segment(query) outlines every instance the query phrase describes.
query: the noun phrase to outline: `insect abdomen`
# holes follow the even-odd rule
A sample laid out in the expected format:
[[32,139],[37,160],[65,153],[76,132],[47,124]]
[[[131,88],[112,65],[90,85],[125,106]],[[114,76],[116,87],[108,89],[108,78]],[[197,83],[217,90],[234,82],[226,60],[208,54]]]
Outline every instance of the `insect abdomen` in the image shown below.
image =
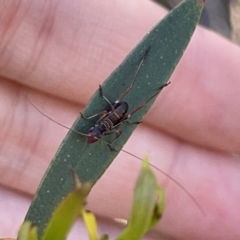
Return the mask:
[[99,125],[103,132],[105,131],[112,130],[115,126],[116,125],[120,122],[127,112],[128,110],[128,104],[124,102],[121,102],[117,105],[116,106],[115,111],[111,112],[107,117],[103,119]]

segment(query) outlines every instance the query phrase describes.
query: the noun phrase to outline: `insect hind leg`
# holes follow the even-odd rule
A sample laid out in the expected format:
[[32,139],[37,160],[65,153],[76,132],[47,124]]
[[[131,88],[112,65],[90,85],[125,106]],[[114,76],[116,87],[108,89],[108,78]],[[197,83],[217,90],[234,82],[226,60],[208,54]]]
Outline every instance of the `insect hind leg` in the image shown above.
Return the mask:
[[[90,120],[95,117],[99,116],[103,116],[97,121],[99,121],[104,117],[106,116],[108,112],[107,110],[104,110],[100,112],[89,117],[84,116],[80,111],[80,113],[81,117],[85,120]],[[104,96],[101,85],[99,85],[99,88],[100,96],[103,97],[110,106],[112,111],[116,110],[114,109],[114,105],[108,100],[106,96]]]
[[149,52],[151,47],[148,47],[139,65],[137,69],[137,71],[136,71],[131,84],[130,85],[126,90],[115,102],[116,103],[120,102],[131,90],[134,85],[135,82],[142,66],[143,66],[143,64]]
[[106,142],[109,148],[113,151],[117,151],[112,145],[115,141],[116,139],[117,141],[118,136],[119,138],[122,133],[122,130],[118,129],[113,129],[109,131],[104,133],[104,135],[108,135],[116,133],[114,134],[116,134],[114,140],[113,138],[112,142],[108,143]]
[[104,100],[108,103],[111,108],[112,112],[116,111],[115,110],[114,106],[103,93],[103,91],[101,85],[99,85],[99,88],[100,96],[104,98]]
[[84,116],[82,112],[80,112],[81,118],[83,118],[83,119],[88,121],[95,117],[99,116],[103,116],[107,114],[109,112],[105,110],[103,111],[102,111],[98,113],[88,117]]
[[115,110],[115,105],[121,101],[131,90],[135,82],[139,72],[142,66],[145,59],[149,52],[151,47],[148,47],[140,63],[134,76],[131,84],[127,89],[114,103],[113,105],[103,93],[103,91],[101,85],[99,85],[99,88],[100,96],[104,98],[104,100],[108,103],[111,108],[111,111],[114,112]]
[[157,95],[159,94],[159,93],[162,89],[170,84],[170,82],[166,83],[159,87],[157,93],[156,93],[146,101],[144,102],[136,108],[129,113],[126,120],[127,123],[128,120],[127,119],[131,117],[131,115],[132,115],[138,111],[142,108]]

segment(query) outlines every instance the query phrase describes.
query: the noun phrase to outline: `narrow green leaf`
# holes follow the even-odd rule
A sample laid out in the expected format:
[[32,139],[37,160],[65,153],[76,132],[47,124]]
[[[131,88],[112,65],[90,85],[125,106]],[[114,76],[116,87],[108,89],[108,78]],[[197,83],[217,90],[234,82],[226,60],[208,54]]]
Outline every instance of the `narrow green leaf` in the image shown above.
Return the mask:
[[84,184],[73,191],[65,198],[64,198],[60,204],[54,212],[47,226],[42,239],[45,240],[65,240],[67,236],[67,235],[74,223],[76,219],[81,213],[84,207],[84,205],[86,201],[86,197],[88,194],[90,190],[90,184]]
[[[153,95],[159,87],[166,83],[182,55],[194,31],[203,7],[202,0],[186,0],[176,8],[169,13],[160,23],[156,25],[126,58],[123,62],[102,85],[104,93],[112,103],[126,90],[132,81],[134,75],[147,49],[150,47],[150,51],[140,71],[135,84],[131,91],[124,99],[129,105],[130,111],[134,109]],[[36,223],[39,227],[39,236],[42,236],[43,232],[47,225],[55,208],[61,201],[73,188],[74,184],[69,173],[69,165],[73,168],[82,183],[89,181],[95,183],[106,170],[130,136],[137,125],[122,124],[120,127],[123,133],[113,145],[118,151],[111,151],[103,141],[99,141],[93,144],[87,144],[85,137],[70,131],[62,143],[43,179],[25,219]],[[100,97],[98,89],[83,112],[85,116],[90,116],[108,108],[108,104]],[[96,119],[88,121],[78,118],[73,126],[75,130],[86,133],[96,123]],[[131,121],[141,121],[143,117],[149,109],[154,100],[154,98],[150,103],[131,117]],[[109,136],[110,140],[114,136]],[[105,140],[110,141],[107,137]]]
[[160,219],[162,215],[164,207],[165,200],[165,196],[164,191],[158,184],[157,180],[154,174],[150,168],[148,164],[147,158],[145,158],[142,167],[140,175],[137,181],[136,186],[134,192],[134,200],[130,218],[129,222],[127,226],[123,232],[116,240],[125,240],[129,239],[134,240],[138,240],[142,238],[150,228],[154,226]]
[[97,225],[95,217],[93,213],[89,212],[84,209],[83,208],[82,214],[84,221],[88,231],[89,237],[90,240],[98,240],[99,238],[98,239],[97,229]]
[[18,238],[16,239],[21,240],[38,240],[37,229],[38,231],[37,226],[35,226],[29,221],[27,221],[23,223],[20,229],[18,234]]

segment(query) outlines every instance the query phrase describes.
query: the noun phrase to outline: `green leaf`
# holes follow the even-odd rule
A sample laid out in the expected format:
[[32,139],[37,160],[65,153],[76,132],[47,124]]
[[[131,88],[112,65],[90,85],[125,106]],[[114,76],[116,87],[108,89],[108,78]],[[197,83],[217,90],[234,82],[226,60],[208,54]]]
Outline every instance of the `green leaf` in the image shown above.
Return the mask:
[[97,229],[97,225],[95,217],[93,213],[89,212],[84,209],[83,208],[82,214],[84,221],[88,231],[89,237],[90,240],[98,240],[99,238],[98,239]]
[[[152,96],[160,86],[167,82],[169,78],[181,57],[194,31],[203,7],[202,0],[186,0],[176,8],[169,13],[160,23],[155,26],[127,57],[124,61],[111,75],[102,85],[103,91],[106,97],[113,102],[126,90],[131,83],[134,75],[147,49],[150,47],[150,51],[145,60],[136,80],[134,87],[124,99],[129,105],[130,112]],[[39,236],[41,236],[47,225],[55,208],[61,201],[73,188],[74,184],[69,173],[69,165],[73,168],[82,183],[87,182],[95,183],[102,175],[106,170],[130,136],[137,125],[123,124],[119,127],[124,133],[115,141],[114,146],[118,151],[111,151],[105,142],[101,141],[91,144],[86,144],[86,137],[82,136],[71,131],[67,134],[46,173],[40,185],[30,208],[25,219],[36,223],[39,227]],[[98,89],[83,112],[85,116],[90,116],[109,108],[108,104],[101,98]],[[96,119],[88,121],[78,118],[73,126],[74,129],[81,132],[88,133],[89,129],[96,123]],[[141,121],[143,117],[149,109],[154,100],[154,98],[149,104],[132,116],[130,121]],[[103,139],[109,141],[108,137]],[[114,136],[109,136],[110,140]]]
[[[89,236],[89,240],[98,240],[97,227],[96,219],[94,214],[90,212],[83,209],[82,214],[82,216],[84,220]],[[107,240],[109,239],[107,235],[105,235],[101,237],[100,240]]]
[[20,229],[18,234],[18,238],[16,239],[21,240],[38,240],[37,231],[37,226],[36,226],[29,221],[25,221],[22,225]]
[[76,184],[78,185],[76,189],[68,194],[62,201],[55,211],[54,212],[47,226],[42,239],[45,240],[65,240],[67,236],[67,235],[74,223],[77,217],[80,216],[81,212],[83,211],[84,205],[86,201],[86,197],[90,191],[91,185],[87,183],[82,185],[80,184]]
[[141,172],[136,185],[134,192],[134,200],[130,219],[128,224],[126,228],[123,232],[116,240],[125,240],[129,239],[134,240],[138,240],[142,238],[150,228],[152,228],[160,219],[162,215],[165,203],[165,194],[163,189],[159,186],[156,178],[154,174],[150,168],[148,164],[147,158],[145,158],[142,167]]

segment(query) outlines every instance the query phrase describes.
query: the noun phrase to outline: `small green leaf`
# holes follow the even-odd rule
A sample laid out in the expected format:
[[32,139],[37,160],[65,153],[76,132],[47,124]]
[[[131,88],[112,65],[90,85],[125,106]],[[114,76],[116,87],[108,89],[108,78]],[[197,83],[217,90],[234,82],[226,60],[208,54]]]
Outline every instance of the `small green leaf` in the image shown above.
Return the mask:
[[134,240],[138,240],[142,238],[150,228],[152,228],[160,219],[162,215],[165,203],[165,197],[164,190],[158,185],[157,180],[154,174],[150,168],[148,164],[147,158],[145,158],[142,167],[140,175],[137,181],[136,186],[134,192],[134,200],[130,219],[128,225],[123,232],[116,240],[125,240],[129,239]]
[[22,225],[19,231],[18,236],[18,240],[38,240],[37,229],[38,231],[37,226],[36,226],[29,221],[25,221]]
[[82,211],[82,215],[86,226],[88,231],[89,237],[90,240],[98,240],[99,238],[98,239],[97,229],[97,225],[95,217],[93,213],[89,212],[84,209]]
[[79,186],[79,182],[77,188],[73,191],[64,199],[62,201],[53,214],[48,225],[47,226],[43,236],[42,240],[65,240],[67,235],[69,231],[73,225],[76,219],[81,213],[83,211],[84,205],[86,201],[86,197],[90,191],[91,185],[86,183],[81,186]]
[[[86,225],[89,236],[89,239],[92,240],[98,240],[97,227],[96,219],[94,214],[90,212],[85,210],[86,209],[83,209],[82,214],[85,224]],[[101,237],[100,240],[108,240],[108,236],[106,235],[105,235]]]

